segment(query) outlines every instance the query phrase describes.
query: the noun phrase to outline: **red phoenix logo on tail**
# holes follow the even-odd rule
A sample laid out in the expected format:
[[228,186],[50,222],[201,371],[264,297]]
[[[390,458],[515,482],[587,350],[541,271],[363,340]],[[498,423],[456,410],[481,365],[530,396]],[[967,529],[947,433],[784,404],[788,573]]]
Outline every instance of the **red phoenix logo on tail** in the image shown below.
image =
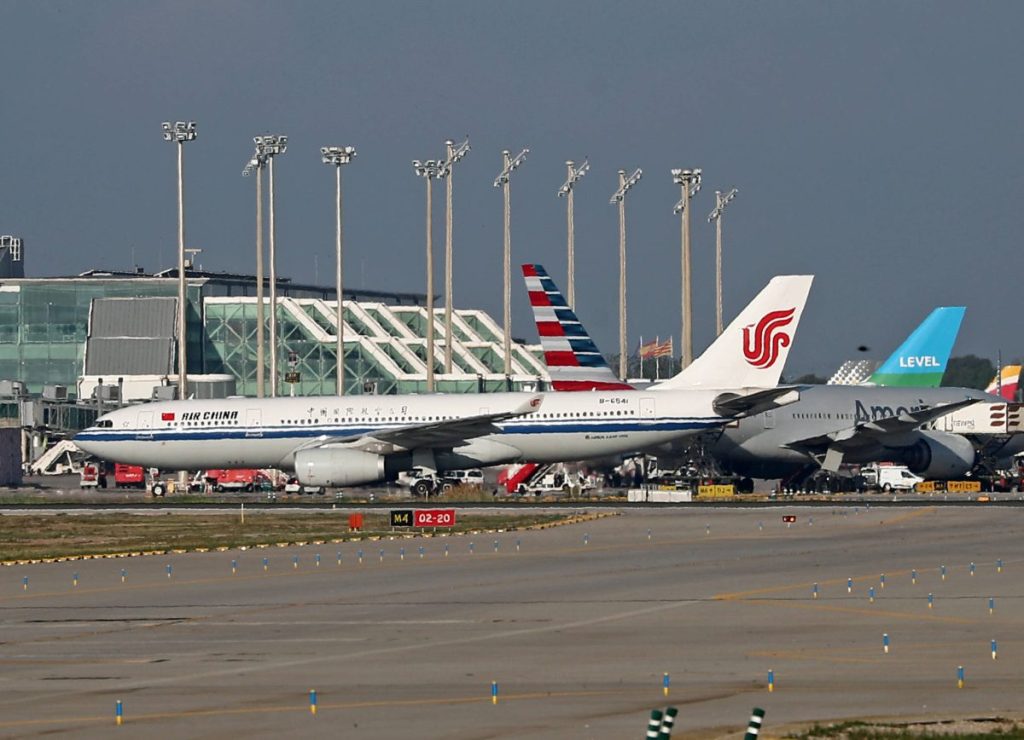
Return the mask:
[[743,353],[748,363],[757,368],[762,369],[770,367],[777,361],[781,349],[788,346],[791,341],[790,335],[780,330],[792,322],[796,307],[788,309],[770,312],[761,318],[753,330],[753,338],[751,338],[751,324],[743,328]]

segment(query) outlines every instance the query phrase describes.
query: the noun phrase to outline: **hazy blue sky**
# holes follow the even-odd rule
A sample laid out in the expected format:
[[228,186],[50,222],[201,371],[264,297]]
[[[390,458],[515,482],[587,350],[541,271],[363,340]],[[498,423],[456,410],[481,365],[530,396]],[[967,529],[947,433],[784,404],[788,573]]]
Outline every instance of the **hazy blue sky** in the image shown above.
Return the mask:
[[[456,305],[501,313],[502,199],[491,183],[500,168],[500,150],[532,149],[512,183],[513,262],[542,261],[560,283],[565,275],[565,201],[556,197],[568,160],[589,157],[593,166],[576,193],[578,311],[606,352],[617,349],[617,209],[608,204],[619,168],[645,170],[628,203],[629,337],[679,334],[679,223],[671,208],[680,195],[668,172],[673,167],[703,167],[706,184],[694,203],[695,337],[698,352],[714,334],[713,228],[704,221],[717,189],[740,188],[726,219],[726,314],[729,319],[774,273],[807,272],[817,276],[789,370],[827,372],[863,344],[881,358],[935,305],[964,304],[969,308],[955,353],[1023,355],[1020,310],[1024,48],[1024,4],[1007,2],[431,2],[60,2],[0,0],[0,232],[24,236],[30,276],[55,275],[139,263],[151,271],[173,264],[176,243],[174,151],[160,136],[161,120],[195,119],[200,138],[186,147],[187,240],[207,270],[254,270],[254,181],[240,176],[256,133],[286,132],[290,149],[277,163],[279,271],[300,281],[333,282],[333,173],[318,160],[321,144],[355,145],[359,158],[345,170],[347,285],[414,291],[424,290],[424,186],[409,161],[443,156],[443,139],[470,136],[473,150],[455,172]],[[515,334],[535,337],[521,282],[513,290]],[[443,245],[443,189],[435,188],[435,246]]]

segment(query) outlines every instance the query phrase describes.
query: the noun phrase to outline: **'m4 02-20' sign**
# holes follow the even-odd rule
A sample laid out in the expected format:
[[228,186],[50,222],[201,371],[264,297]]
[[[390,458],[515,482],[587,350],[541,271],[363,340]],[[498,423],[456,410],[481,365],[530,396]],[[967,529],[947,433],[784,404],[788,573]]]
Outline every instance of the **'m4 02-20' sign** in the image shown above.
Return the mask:
[[390,510],[390,522],[392,527],[453,527],[456,522],[456,509],[422,509],[420,510]]

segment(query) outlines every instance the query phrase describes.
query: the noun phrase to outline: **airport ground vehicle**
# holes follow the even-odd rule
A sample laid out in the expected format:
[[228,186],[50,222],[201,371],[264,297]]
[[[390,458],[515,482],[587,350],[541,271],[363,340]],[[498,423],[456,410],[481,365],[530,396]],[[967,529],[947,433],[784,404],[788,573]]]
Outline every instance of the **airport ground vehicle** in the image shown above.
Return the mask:
[[413,495],[418,496],[438,495],[447,492],[460,485],[468,485],[482,487],[484,483],[484,477],[482,471],[477,468],[462,470],[433,473],[418,467],[398,474],[397,482],[401,485],[408,488]]
[[915,475],[906,466],[881,463],[876,465],[866,465],[861,468],[861,474],[867,487],[874,487],[886,492],[895,490],[912,491],[916,484],[925,481],[922,477]]
[[216,492],[233,491],[242,491],[251,492],[255,490],[265,490],[273,487],[271,481],[260,469],[215,469],[206,471],[204,478]]
[[135,466],[115,463],[114,468],[114,479],[116,488],[131,488],[146,489],[146,477],[144,468],[140,466]]
[[80,473],[80,488],[106,488],[106,478],[101,464],[96,462],[89,462],[82,466]]
[[284,493],[289,494],[324,494],[326,490],[322,487],[314,486],[303,486],[296,477],[291,477],[286,482],[283,489]]
[[519,465],[511,465],[499,474],[498,482],[509,494],[524,495],[539,495],[556,492],[569,493],[579,493],[595,488],[593,481],[581,472],[569,470],[564,463],[544,465],[528,463]]

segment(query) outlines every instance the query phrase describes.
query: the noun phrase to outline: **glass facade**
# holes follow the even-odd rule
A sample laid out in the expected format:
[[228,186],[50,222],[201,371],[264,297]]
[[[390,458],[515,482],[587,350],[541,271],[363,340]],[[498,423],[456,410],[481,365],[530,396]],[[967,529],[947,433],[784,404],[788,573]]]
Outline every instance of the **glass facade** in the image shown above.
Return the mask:
[[[177,297],[177,278],[104,274],[90,277],[0,280],[0,380],[22,380],[31,393],[40,393],[45,385],[65,385],[72,395],[83,369],[91,303],[96,298]],[[346,395],[373,392],[380,394],[425,392],[426,316],[422,307],[400,302],[410,297],[399,293],[397,305],[373,300],[357,304],[346,300]],[[187,290],[188,360],[190,374],[227,373],[235,377],[237,394],[256,396],[256,309],[253,279],[242,276],[190,277]],[[332,395],[336,393],[335,302],[317,294],[318,289],[307,286],[282,286],[281,295],[291,297],[278,307],[279,348],[278,367],[282,381],[286,373],[298,373],[297,383],[281,383],[278,395]],[[500,349],[501,335],[490,318],[478,310],[457,311],[453,334],[458,344],[453,375],[443,377],[444,341],[439,335],[435,350],[436,391],[444,392],[496,391],[532,385],[546,375],[538,347],[514,345],[515,379],[510,383],[504,376]],[[265,374],[269,389],[269,349]],[[437,312],[438,324],[443,327],[443,311]],[[480,364],[468,363],[464,357],[476,357]],[[265,331],[269,348],[269,319]]]
[[[82,373],[91,302],[94,298],[177,296],[177,280],[103,280],[91,278],[5,281],[0,287],[0,379],[23,380],[31,393],[39,393],[46,384],[66,385],[71,392]],[[202,363],[201,325],[197,307],[202,291],[202,284],[189,284],[188,289],[189,372],[201,372]]]

